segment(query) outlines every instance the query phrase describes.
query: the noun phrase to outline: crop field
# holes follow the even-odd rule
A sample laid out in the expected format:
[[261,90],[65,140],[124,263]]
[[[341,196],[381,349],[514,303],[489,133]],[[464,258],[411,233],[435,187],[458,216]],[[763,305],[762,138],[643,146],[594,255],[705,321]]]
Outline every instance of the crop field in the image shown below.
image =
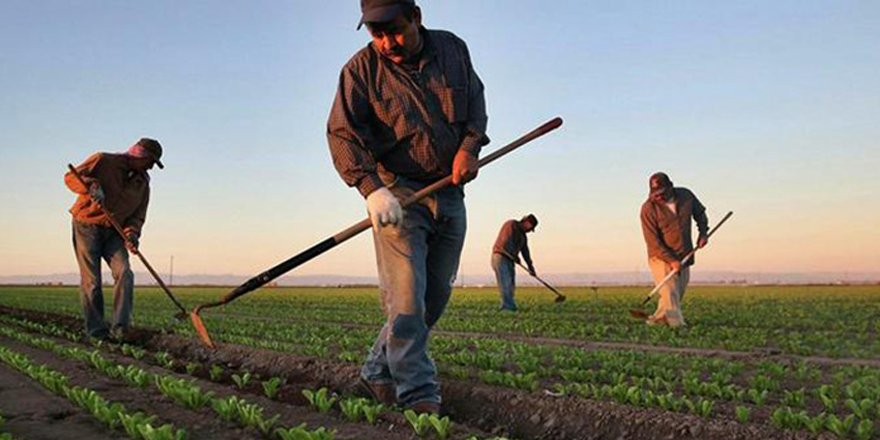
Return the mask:
[[[134,337],[124,345],[83,339],[78,288],[0,287],[0,439],[86,438],[91,439],[477,439],[880,439],[880,286],[742,287],[691,287],[684,300],[687,328],[649,327],[628,315],[647,293],[645,288],[566,288],[567,302],[555,304],[552,293],[535,288],[518,289],[519,314],[499,313],[497,293],[492,289],[456,289],[446,312],[433,331],[429,349],[440,373],[443,397],[443,417],[418,416],[362,398],[355,392],[358,370],[382,323],[376,288],[266,288],[223,307],[201,313],[218,349],[203,348],[188,321],[173,322],[174,307],[157,288],[136,288]],[[228,288],[173,288],[187,307],[221,298]],[[105,289],[105,302],[112,302],[112,289]]]

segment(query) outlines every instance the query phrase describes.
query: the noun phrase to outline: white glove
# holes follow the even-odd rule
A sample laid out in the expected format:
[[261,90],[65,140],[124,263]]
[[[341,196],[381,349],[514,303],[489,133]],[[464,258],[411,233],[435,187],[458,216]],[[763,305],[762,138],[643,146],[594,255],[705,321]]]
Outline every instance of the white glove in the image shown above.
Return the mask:
[[403,217],[402,207],[394,195],[387,188],[383,187],[369,194],[367,198],[367,204],[369,215],[375,229],[389,224],[396,225]]

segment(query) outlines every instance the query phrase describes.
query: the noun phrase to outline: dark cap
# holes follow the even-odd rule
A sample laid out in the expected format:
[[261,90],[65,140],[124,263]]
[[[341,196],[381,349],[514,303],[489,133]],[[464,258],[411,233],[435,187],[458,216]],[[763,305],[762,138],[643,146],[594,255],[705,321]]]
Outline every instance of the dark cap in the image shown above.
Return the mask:
[[373,22],[387,22],[392,20],[396,17],[401,14],[409,7],[415,7],[415,0],[361,0],[362,17],[356,29],[360,29],[363,24]]
[[[664,192],[668,188],[673,186],[672,182],[666,173],[662,172],[657,172],[652,175],[649,179],[649,191],[651,195],[658,194]],[[653,187],[653,182],[656,181],[658,185],[657,189]]]
[[127,152],[134,157],[151,158],[160,169],[164,169],[164,164],[160,161],[163,151],[162,147],[157,140],[149,138],[142,138],[137,142]]
[[521,218],[520,223],[522,223],[527,221],[533,226],[533,230],[538,224],[538,220],[535,215],[531,213]]

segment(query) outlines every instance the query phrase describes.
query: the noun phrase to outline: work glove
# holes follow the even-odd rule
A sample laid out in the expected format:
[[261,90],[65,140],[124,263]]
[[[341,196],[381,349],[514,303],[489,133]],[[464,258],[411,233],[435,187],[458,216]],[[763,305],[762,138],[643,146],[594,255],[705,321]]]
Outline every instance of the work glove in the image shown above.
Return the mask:
[[105,196],[103,190],[98,182],[93,182],[89,187],[89,196],[94,200],[99,203],[103,203],[104,198]]
[[452,183],[457,186],[462,185],[472,180],[477,176],[479,167],[479,161],[475,155],[464,150],[459,150],[454,158],[452,173]]
[[403,211],[399,202],[389,189],[383,187],[369,194],[367,198],[367,204],[368,210],[373,227],[377,229],[381,226],[390,225],[397,225],[403,218]]
[[127,239],[125,244],[127,249],[131,252],[137,254],[139,246],[139,233],[131,232],[127,234]]
[[536,271],[534,267],[533,266],[529,266],[528,269],[529,274],[532,276],[536,276]]

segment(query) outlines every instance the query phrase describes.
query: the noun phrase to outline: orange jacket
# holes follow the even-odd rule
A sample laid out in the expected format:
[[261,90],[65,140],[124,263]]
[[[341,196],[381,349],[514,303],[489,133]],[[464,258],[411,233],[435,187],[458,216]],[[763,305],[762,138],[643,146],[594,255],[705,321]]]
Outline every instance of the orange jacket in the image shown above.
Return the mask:
[[[76,168],[88,185],[97,180],[104,193],[104,206],[122,226],[126,235],[133,233],[140,235],[145,219],[150,196],[149,177],[148,173],[133,170],[129,167],[127,156],[123,154],[95,153]],[[104,214],[98,204],[89,197],[88,188],[83,186],[72,173],[68,171],[64,178],[66,186],[79,196],[70,211],[75,221],[86,224],[93,224],[111,227],[111,223]]]

